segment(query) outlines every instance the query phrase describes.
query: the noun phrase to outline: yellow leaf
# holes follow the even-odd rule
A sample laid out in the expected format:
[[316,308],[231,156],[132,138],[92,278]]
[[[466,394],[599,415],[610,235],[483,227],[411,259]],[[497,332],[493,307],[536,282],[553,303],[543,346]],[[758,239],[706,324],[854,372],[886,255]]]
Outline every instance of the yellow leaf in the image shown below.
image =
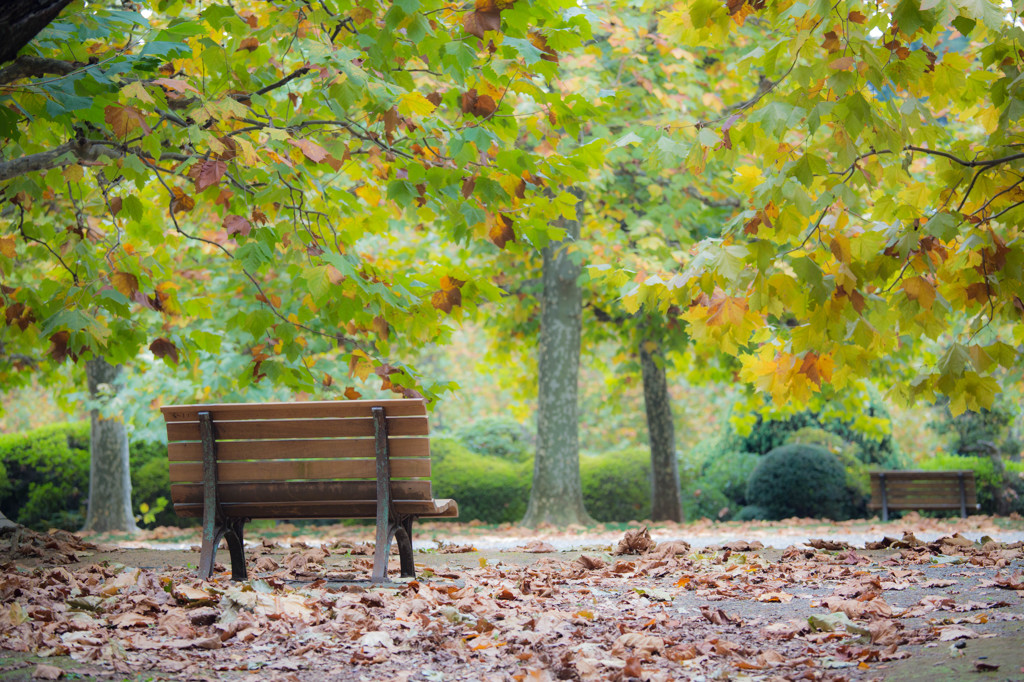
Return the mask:
[[138,290],[138,280],[136,276],[130,273],[124,272],[116,272],[111,277],[111,282],[115,289],[130,300]]
[[235,141],[241,151],[241,155],[244,162],[247,165],[253,166],[259,164],[259,157],[252,143],[247,140],[240,138],[236,138]]
[[908,297],[918,302],[925,310],[930,310],[934,301],[936,295],[934,286],[921,276],[906,279],[903,283],[903,288]]
[[141,81],[134,81],[122,89],[121,93],[123,96],[137,99],[148,104],[155,104],[155,101],[145,88]]
[[398,111],[405,116],[416,115],[424,116],[430,114],[436,109],[436,105],[431,102],[423,95],[418,92],[403,93],[399,98]]
[[78,182],[83,178],[84,172],[82,166],[78,164],[73,164],[65,167],[63,174],[64,178],[69,182]]
[[374,207],[379,206],[381,199],[381,192],[373,185],[365,184],[355,189],[355,193],[366,202],[369,206]]
[[16,239],[13,235],[0,237],[0,254],[12,259],[16,257]]
[[736,167],[736,175],[733,181],[733,187],[740,196],[751,196],[762,183],[764,179],[763,175],[760,169],[757,167],[746,165]]

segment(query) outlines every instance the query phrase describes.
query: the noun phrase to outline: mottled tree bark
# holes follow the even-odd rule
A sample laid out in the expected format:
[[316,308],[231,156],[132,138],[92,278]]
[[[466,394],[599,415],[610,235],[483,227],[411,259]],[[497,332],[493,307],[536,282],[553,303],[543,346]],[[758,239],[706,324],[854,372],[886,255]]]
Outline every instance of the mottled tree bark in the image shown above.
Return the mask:
[[[96,532],[123,531],[133,532],[137,530],[131,506],[131,489],[128,440],[124,422],[116,418],[104,419],[95,408],[91,413],[91,432],[90,445],[91,455],[89,496],[86,520],[83,530]],[[120,372],[121,367],[111,365],[101,357],[86,362],[86,369],[89,392],[93,399],[100,397],[102,385],[113,386]]]
[[577,220],[562,222],[568,236],[562,242],[548,245],[543,251],[543,261],[540,333],[538,355],[538,389],[537,444],[533,480],[528,508],[522,524],[533,527],[547,523],[561,528],[569,524],[584,524],[593,522],[584,508],[579,467],[578,422],[578,384],[582,315],[582,294],[579,283],[582,267],[569,253],[572,243],[579,238],[582,215],[582,196],[574,191],[577,197]]
[[3,0],[0,4],[0,63],[14,59],[20,49],[30,42],[33,37],[55,18],[65,6],[69,4],[70,0]]
[[639,352],[641,361],[646,415],[648,428],[652,470],[652,521],[664,520],[683,521],[678,464],[675,451],[675,438],[670,396],[668,391],[664,360],[658,344],[652,340],[641,340]]

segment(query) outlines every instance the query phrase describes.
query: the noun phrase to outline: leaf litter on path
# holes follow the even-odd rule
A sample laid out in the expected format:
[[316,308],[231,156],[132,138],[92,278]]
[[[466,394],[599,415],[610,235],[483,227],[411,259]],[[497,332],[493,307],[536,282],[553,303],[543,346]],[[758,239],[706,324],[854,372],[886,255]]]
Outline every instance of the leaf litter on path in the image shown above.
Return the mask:
[[[195,578],[194,569],[172,567],[161,569],[67,561],[94,550],[65,538],[39,556],[21,558],[10,548],[0,572],[0,647],[46,658],[61,656],[118,673],[149,671],[177,677],[227,677],[263,669],[281,679],[315,677],[328,679],[665,680],[746,675],[774,679],[868,679],[884,677],[888,667],[928,646],[967,643],[999,634],[999,624],[1020,619],[1021,543],[965,542],[954,532],[928,542],[905,537],[875,551],[827,541],[768,551],[755,540],[729,541],[717,549],[693,549],[680,539],[657,543],[647,527],[628,530],[613,551],[591,551],[566,556],[528,540],[516,552],[477,562],[463,552],[434,557],[416,580],[375,588],[368,583],[370,558],[336,544],[279,546],[271,541],[251,553],[249,569],[257,579],[233,584],[225,571],[206,583]],[[45,549],[51,539],[25,530],[18,544]],[[964,589],[949,591],[950,580]]]

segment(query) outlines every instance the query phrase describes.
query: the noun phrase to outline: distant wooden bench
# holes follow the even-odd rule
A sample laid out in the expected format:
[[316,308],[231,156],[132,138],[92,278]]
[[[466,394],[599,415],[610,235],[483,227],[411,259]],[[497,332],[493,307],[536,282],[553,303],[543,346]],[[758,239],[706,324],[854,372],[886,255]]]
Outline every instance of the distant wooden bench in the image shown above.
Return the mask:
[[427,414],[422,400],[399,400],[166,406],[161,409],[167,425],[171,494],[175,512],[182,517],[203,517],[203,526],[199,576],[206,580],[212,575],[216,550],[222,538],[227,539],[234,581],[247,579],[242,536],[248,519],[376,518],[376,541],[372,582],[385,580],[391,540],[397,540],[402,577],[415,577],[411,538],[413,520],[418,517],[458,517],[456,501],[432,498]]
[[971,470],[939,471],[908,470],[874,471],[870,472],[871,494],[869,509],[882,511],[882,520],[887,522],[890,510],[959,510],[962,518],[967,518],[968,509],[978,510],[980,506],[977,501],[974,474]]

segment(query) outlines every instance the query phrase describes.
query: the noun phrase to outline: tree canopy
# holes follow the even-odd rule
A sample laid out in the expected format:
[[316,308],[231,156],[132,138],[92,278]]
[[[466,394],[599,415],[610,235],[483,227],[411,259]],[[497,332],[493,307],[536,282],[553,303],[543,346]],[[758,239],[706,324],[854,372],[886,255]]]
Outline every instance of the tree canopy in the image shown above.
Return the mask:
[[330,374],[338,364],[355,380],[378,376],[384,387],[413,396],[434,389],[399,359],[405,350],[446,337],[450,318],[501,295],[484,266],[497,251],[537,248],[564,235],[552,222],[575,213],[575,198],[564,189],[598,161],[592,149],[560,148],[560,134],[577,131],[593,109],[592,103],[549,87],[558,70],[558,55],[589,35],[589,23],[571,2],[531,5],[484,1],[465,8],[439,2],[408,0],[385,6],[372,2],[131,3],[128,9],[75,2],[0,73],[0,134],[6,139],[0,170],[5,223],[0,245],[5,323],[0,340],[0,381],[16,384],[33,367],[98,354],[121,363],[144,349],[173,363],[230,347],[250,356],[239,382],[267,379],[299,389],[331,386],[354,398],[356,386]]
[[358,381],[377,376],[386,389],[432,397],[438,388],[402,360],[409,350],[446,338],[452,320],[521,290],[539,260],[519,258],[565,236],[557,221],[576,218],[575,184],[589,202],[577,256],[593,266],[595,300],[656,322],[719,370],[781,401],[843,392],[868,375],[888,379],[894,396],[909,401],[948,395],[953,412],[990,406],[1002,372],[1017,372],[1024,335],[1024,253],[1017,223],[1024,200],[1020,137],[1022,37],[1016,10],[989,1],[803,2],[753,0],[608,3],[404,0],[388,5],[348,0],[204,3],[164,0],[111,6],[78,0],[0,71],[2,327],[0,331],[0,382],[17,384],[31,368],[99,354],[119,363],[146,349],[174,364],[225,350],[247,357],[238,382],[268,381],[303,390],[326,387],[355,398]]
[[[648,128],[627,132],[616,144],[644,145],[709,180],[706,187],[740,202],[723,235],[700,241],[679,267],[639,274],[631,283],[618,273],[627,308],[680,306],[690,334],[699,344],[719,348],[738,360],[738,377],[777,399],[805,400],[817,392],[843,390],[865,376],[882,377],[904,401],[949,395],[954,412],[990,406],[1003,370],[1019,370],[1019,346],[1024,340],[1024,305],[1020,296],[1024,256],[1018,225],[1023,201],[1019,126],[1021,54],[1015,46],[1021,35],[1017,12],[989,2],[764,2],[692,0],[666,6],[650,36],[650,51],[678,51],[684,63],[704,65],[699,87],[669,122],[659,110]],[[671,89],[651,93],[670,99]],[[725,169],[728,182],[714,182]]]

